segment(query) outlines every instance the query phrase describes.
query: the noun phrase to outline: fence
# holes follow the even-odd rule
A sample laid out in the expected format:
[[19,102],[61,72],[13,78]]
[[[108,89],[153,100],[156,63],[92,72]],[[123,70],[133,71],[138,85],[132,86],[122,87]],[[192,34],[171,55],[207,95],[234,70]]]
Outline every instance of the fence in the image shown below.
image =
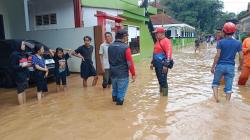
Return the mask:
[[195,41],[195,38],[175,38],[171,39],[173,45],[173,49],[177,49],[182,48],[188,46],[194,45]]

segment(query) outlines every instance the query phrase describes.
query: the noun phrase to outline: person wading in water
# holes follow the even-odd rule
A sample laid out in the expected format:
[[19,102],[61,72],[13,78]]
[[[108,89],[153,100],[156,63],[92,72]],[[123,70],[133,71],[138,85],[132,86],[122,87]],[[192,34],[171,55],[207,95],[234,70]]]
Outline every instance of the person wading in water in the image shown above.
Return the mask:
[[158,27],[154,32],[156,35],[157,42],[155,44],[153,54],[153,59],[151,62],[150,68],[153,70],[154,67],[155,69],[156,75],[159,83],[160,85],[160,92],[163,92],[163,96],[168,96],[168,86],[167,79],[168,69],[173,67],[172,52],[172,46],[171,42],[165,35],[165,29],[161,27]]

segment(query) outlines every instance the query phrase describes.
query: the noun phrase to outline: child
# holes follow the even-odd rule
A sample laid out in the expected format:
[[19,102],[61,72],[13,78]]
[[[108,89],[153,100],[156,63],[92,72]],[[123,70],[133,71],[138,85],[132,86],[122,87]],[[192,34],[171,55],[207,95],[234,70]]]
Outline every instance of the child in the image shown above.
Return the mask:
[[43,58],[44,48],[44,47],[40,45],[36,45],[34,48],[35,55],[32,56],[32,63],[34,67],[35,71],[35,76],[37,79],[36,78],[37,84],[37,95],[38,101],[41,101],[43,92],[48,92],[47,83],[47,79],[46,79],[48,75],[48,69],[45,63],[45,59]]
[[[61,88],[61,84],[63,85],[62,87],[63,91],[65,91],[67,83],[66,76],[67,78],[68,68],[67,61],[70,57],[69,53],[65,53],[64,55],[64,50],[61,48],[57,48],[55,54],[51,49],[50,51],[51,55],[52,55],[55,62],[55,72],[57,88],[57,92],[59,92]],[[70,49],[69,51],[71,51]]]
[[29,74],[28,67],[32,66],[30,65],[32,64],[28,62],[28,56],[25,52],[25,42],[23,41],[19,42],[18,41],[17,49],[11,54],[10,59],[11,68],[12,68],[15,79],[17,91],[18,99],[19,104],[21,105],[25,103],[26,103],[26,95],[25,91],[28,86],[28,80]]

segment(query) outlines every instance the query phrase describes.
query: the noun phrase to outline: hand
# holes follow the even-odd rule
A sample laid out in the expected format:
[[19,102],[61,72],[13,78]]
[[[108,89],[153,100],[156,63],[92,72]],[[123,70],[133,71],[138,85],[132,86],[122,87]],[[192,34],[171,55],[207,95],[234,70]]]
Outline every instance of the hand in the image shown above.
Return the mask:
[[31,63],[27,63],[27,64],[22,65],[22,68],[26,68],[32,66],[32,64]]
[[249,47],[247,51],[250,52],[250,48]]
[[151,71],[152,70],[153,70],[154,67],[152,63],[150,66]]
[[240,65],[239,64],[238,71],[241,71],[242,70],[242,66]]
[[103,76],[105,73],[105,69],[102,69]]
[[164,66],[163,67],[162,73],[163,72],[165,74],[169,73],[168,72],[168,67]]
[[136,76],[134,74],[132,77],[132,83],[135,82],[136,78]]
[[47,69],[49,68],[45,68],[45,71],[47,74],[49,70]]
[[32,63],[29,63],[25,66],[30,67],[32,66]]
[[85,61],[84,57],[83,59],[82,57],[82,61]]
[[215,70],[215,68],[213,66],[211,69],[211,73],[214,74]]
[[49,72],[46,72],[45,74],[45,78],[48,77]]

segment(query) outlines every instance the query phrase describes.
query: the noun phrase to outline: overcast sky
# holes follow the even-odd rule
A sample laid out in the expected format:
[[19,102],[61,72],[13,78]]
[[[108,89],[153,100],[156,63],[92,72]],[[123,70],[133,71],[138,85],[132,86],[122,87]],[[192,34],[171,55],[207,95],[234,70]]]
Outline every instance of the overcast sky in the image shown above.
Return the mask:
[[247,10],[248,1],[249,3],[250,1],[250,0],[221,0],[224,1],[224,11],[233,12],[237,14],[242,11]]

